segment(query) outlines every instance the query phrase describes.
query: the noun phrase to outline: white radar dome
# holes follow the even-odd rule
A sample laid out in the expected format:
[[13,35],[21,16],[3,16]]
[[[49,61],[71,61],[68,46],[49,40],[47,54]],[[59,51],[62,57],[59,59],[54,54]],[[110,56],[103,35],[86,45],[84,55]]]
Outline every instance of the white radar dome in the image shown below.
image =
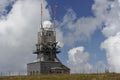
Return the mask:
[[51,22],[49,21],[44,21],[43,24],[43,28],[48,30],[53,28],[53,26]]

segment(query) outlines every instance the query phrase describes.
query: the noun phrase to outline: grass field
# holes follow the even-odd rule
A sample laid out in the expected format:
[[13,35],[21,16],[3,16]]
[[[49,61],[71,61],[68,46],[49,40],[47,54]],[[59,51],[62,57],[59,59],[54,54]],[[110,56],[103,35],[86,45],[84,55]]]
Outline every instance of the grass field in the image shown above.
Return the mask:
[[120,80],[120,74],[62,74],[60,75],[43,75],[29,76],[7,76],[5,77],[6,76],[2,76],[1,75],[0,80]]

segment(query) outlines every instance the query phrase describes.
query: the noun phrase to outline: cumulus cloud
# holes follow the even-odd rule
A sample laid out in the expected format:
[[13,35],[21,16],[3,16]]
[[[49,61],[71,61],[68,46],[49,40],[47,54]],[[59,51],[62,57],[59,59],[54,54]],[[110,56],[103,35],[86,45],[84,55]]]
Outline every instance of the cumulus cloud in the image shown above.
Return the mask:
[[[119,25],[120,17],[120,13],[119,8],[120,10],[120,5],[118,4],[120,4],[119,0],[117,0],[113,1],[111,4],[107,5],[110,6],[110,10],[109,11],[105,10],[108,12],[107,15],[104,15],[106,19],[104,22],[106,27],[104,27],[102,31],[105,36],[108,37],[116,35],[116,32],[117,34],[120,30],[120,26],[119,28],[120,24]],[[102,5],[101,4],[101,6],[102,6]]]
[[90,65],[88,61],[89,59],[89,53],[84,50],[84,47],[80,46],[81,47],[72,48],[74,49],[69,50],[68,55],[68,64],[70,68],[72,73],[79,73],[85,71],[83,72],[88,72],[92,69],[92,65],[91,64]]
[[120,61],[120,32],[118,33],[114,36],[112,36],[108,38],[101,44],[101,48],[106,50],[107,59],[109,66],[110,71],[120,72],[120,63],[119,65]]
[[[35,46],[34,46],[37,42],[37,33],[39,29],[38,29],[40,26],[40,8],[41,0],[17,0],[13,5],[11,10],[6,16],[5,15],[2,15],[3,17],[1,20],[0,18],[0,65],[1,63],[0,70],[2,72],[25,72],[26,70],[26,64],[33,61],[35,57],[34,56],[32,53],[33,49],[35,49]],[[43,12],[44,10],[43,20],[48,20],[52,19],[50,17],[49,10],[45,7],[47,6],[47,2],[45,1],[43,1]],[[12,0],[0,0],[3,1],[7,1],[5,2],[9,3],[9,1],[14,1]],[[8,4],[2,4],[6,6]],[[0,8],[1,12],[3,12],[2,8],[1,10]],[[4,19],[4,16],[6,17]]]
[[[61,28],[65,28],[63,29],[68,30],[67,32],[63,32],[65,35],[62,36],[67,38],[64,39],[64,42],[67,46],[68,44],[71,45],[73,44],[77,41],[82,41],[87,40],[98,27],[101,23],[101,21],[97,18],[91,17],[87,17],[77,18],[76,14],[72,9],[68,9],[68,10],[64,17],[63,18],[63,22],[59,25],[64,27]],[[72,34],[72,38],[71,36]]]
[[[120,72],[120,67],[119,69],[120,65],[119,66],[120,60],[119,58],[120,54],[120,42],[119,44],[120,38],[120,23],[119,25],[120,19],[120,10],[119,12],[120,8],[120,2],[119,0],[116,0],[112,1],[110,5],[109,4],[110,8],[106,17],[105,16],[106,20],[104,21],[105,25],[105,26],[102,31],[105,36],[106,36],[106,39],[103,43],[102,41],[101,48],[105,50],[106,52],[107,59],[110,70],[114,72]],[[107,0],[106,3],[108,2]],[[99,5],[102,6],[104,5]]]
[[90,56],[90,52],[89,54],[86,50],[85,52],[85,48],[82,46],[77,47],[73,48],[68,51],[68,62],[67,60],[68,65],[71,70],[71,73],[101,73],[105,72],[106,65],[102,60],[97,62],[94,64],[89,62]]

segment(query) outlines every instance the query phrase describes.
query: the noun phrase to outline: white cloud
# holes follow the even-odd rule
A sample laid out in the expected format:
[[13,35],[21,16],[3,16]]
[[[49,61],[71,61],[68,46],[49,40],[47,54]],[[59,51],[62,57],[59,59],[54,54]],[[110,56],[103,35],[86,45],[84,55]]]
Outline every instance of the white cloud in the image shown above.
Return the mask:
[[95,62],[95,64],[89,62],[90,58],[90,52],[89,54],[86,50],[85,52],[85,48],[82,46],[78,46],[80,47],[76,47],[69,50],[68,55],[68,62],[67,60],[68,65],[71,70],[71,73],[98,73],[96,72],[101,73],[105,72],[106,65],[102,60],[97,62]]
[[119,12],[120,6],[120,2],[119,4],[118,0],[116,0],[110,4],[110,10],[106,17],[105,16],[106,20],[105,22],[104,22],[106,27],[105,28],[104,27],[102,31],[103,33],[106,37],[115,36],[117,32],[118,33],[120,30],[120,26],[119,28],[120,24],[119,25],[120,17],[120,10]]
[[71,70],[71,73],[78,73],[83,72],[84,69],[84,72],[88,72],[92,69],[92,65],[91,64],[90,65],[88,61],[89,57],[89,53],[84,51],[84,47],[80,46],[82,47],[77,47],[70,50],[69,49],[68,56],[68,64]]
[[[104,27],[102,31],[105,36],[106,36],[106,39],[103,43],[102,41],[101,48],[105,50],[106,52],[107,59],[110,70],[114,72],[120,72],[120,64],[119,66],[120,61],[119,56],[120,58],[120,42],[119,44],[120,38],[120,23],[119,25],[120,19],[120,10],[119,12],[120,8],[120,4],[119,0],[114,0],[110,5],[110,9],[108,14],[105,16],[106,20],[104,22],[106,27]],[[102,6],[104,5],[101,5],[98,7]]]
[[[0,19],[0,65],[1,63],[0,70],[2,72],[6,72],[10,71],[11,72],[15,72],[19,71],[24,72],[26,71],[26,64],[29,62],[33,61],[35,57],[34,56],[32,53],[32,52],[35,48],[35,44],[37,43],[37,33],[39,29],[38,29],[40,25],[40,8],[41,0],[17,0],[13,6],[13,7],[9,13],[10,14],[7,14],[6,18],[2,17],[4,18]],[[44,12],[43,16],[43,20],[48,20],[52,19],[50,17],[49,10],[46,8],[44,7],[48,4],[47,3],[46,1],[43,1],[43,12]],[[4,4],[5,6],[8,4]],[[7,0],[8,2],[10,1],[8,0]],[[3,14],[2,16],[4,16]]]
[[110,66],[109,67],[111,71],[120,72],[120,63],[119,65],[120,61],[120,32],[118,33],[114,36],[112,36],[107,39],[101,44],[101,48],[106,50],[107,55],[106,53],[107,56],[107,59],[108,63]]
[[77,41],[85,41],[89,39],[94,32],[94,31],[100,27],[99,25],[101,25],[102,21],[102,20],[96,17],[95,18],[93,17],[87,17],[77,18],[76,14],[72,9],[68,9],[68,10],[64,17],[63,18],[63,22],[61,22],[60,26],[66,30],[68,30],[63,32],[65,35],[62,36],[65,37],[63,40],[66,46],[67,45],[72,45]]

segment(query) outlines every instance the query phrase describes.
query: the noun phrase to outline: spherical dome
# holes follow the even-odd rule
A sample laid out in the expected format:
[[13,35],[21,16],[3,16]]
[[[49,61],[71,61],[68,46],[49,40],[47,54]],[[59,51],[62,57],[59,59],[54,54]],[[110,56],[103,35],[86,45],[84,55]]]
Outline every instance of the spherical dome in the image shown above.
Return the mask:
[[49,21],[44,21],[43,24],[43,28],[46,29],[52,29],[53,27],[51,22]]

